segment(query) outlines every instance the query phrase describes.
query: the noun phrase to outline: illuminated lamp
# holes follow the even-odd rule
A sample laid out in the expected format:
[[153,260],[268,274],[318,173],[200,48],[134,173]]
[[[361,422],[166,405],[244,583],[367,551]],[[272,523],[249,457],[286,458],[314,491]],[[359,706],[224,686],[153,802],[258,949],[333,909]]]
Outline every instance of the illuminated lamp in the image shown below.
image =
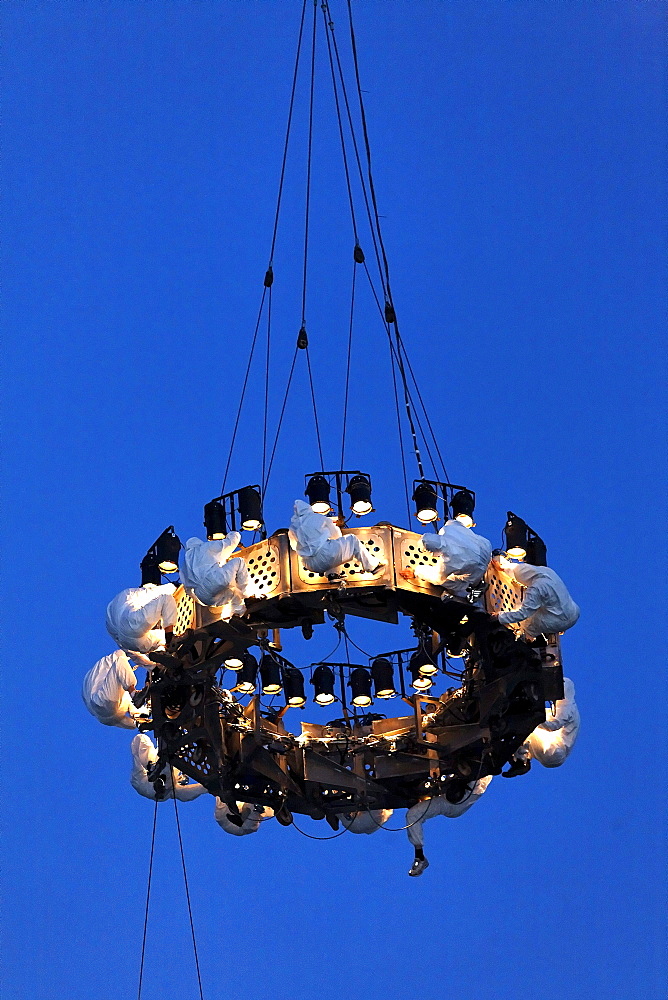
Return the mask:
[[414,662],[418,667],[419,673],[424,676],[432,676],[438,673],[438,667],[431,656],[423,646],[411,656],[411,669]]
[[263,653],[260,663],[260,673],[262,684],[262,693],[266,695],[274,695],[279,693],[282,689],[279,663],[268,653]]
[[306,699],[304,691],[304,679],[300,670],[293,667],[287,667],[284,671],[284,687],[285,697],[288,705],[295,707],[302,707],[306,704]]
[[220,540],[224,538],[226,534],[226,521],[224,508],[222,503],[218,500],[212,500],[204,506],[204,524],[206,531],[208,540]]
[[328,667],[324,665],[320,665],[315,669],[311,682],[315,689],[315,702],[322,706],[331,705],[336,699],[334,693],[334,685],[335,681],[333,671]]
[[142,560],[140,565],[142,577],[142,586],[149,584],[160,585],[162,581],[161,571],[158,565],[157,557],[149,552]]
[[377,657],[373,662],[371,668],[371,674],[374,684],[376,698],[387,699],[397,696],[394,684],[393,669],[392,663],[388,659],[381,657]]
[[433,684],[432,677],[422,673],[421,668],[424,663],[424,656],[421,656],[418,650],[411,657],[409,667],[412,677],[412,687],[418,691],[424,691],[429,690]]
[[243,658],[244,662],[242,667],[238,674],[237,689],[244,694],[251,694],[255,692],[258,667],[257,661],[253,654],[246,652]]
[[327,515],[331,513],[332,509],[329,499],[331,486],[325,477],[321,475],[314,475],[310,479],[306,487],[305,493],[312,508],[316,513]]
[[416,488],[412,498],[416,505],[416,517],[422,524],[427,524],[438,519],[438,514],[436,506],[437,500],[436,490],[433,485],[422,481]]
[[236,654],[231,654],[225,658],[224,663],[225,667],[234,671],[240,671],[244,665],[244,657]]
[[352,476],[345,491],[350,495],[352,512],[358,516],[366,515],[374,510],[371,501],[371,485],[369,479],[361,474]]
[[249,486],[238,491],[238,507],[242,528],[246,530],[257,530],[261,528],[263,523],[261,507],[261,499],[259,491]]
[[525,558],[528,539],[528,527],[525,521],[508,510],[508,519],[504,528],[504,532],[506,543],[506,553],[508,557],[515,559],[521,560]]
[[358,667],[351,672],[349,683],[352,693],[352,703],[357,707],[367,707],[372,704],[371,689],[371,675],[368,670],[362,667]]
[[175,573],[178,569],[178,558],[181,547],[181,543],[172,526],[170,526],[160,535],[155,544],[155,550],[160,571],[163,573]]
[[458,520],[468,528],[474,527],[473,515],[475,504],[475,499],[469,491],[465,490],[460,490],[453,495],[451,502],[452,518]]

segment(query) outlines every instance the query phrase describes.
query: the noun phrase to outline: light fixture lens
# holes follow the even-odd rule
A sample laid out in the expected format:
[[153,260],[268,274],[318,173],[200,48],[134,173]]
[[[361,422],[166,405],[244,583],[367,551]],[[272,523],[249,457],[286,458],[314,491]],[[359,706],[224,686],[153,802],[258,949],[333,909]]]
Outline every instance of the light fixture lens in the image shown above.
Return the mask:
[[247,486],[238,491],[238,505],[241,524],[244,530],[259,530],[263,524],[261,508],[261,497],[259,491],[253,487]]
[[507,520],[504,530],[506,545],[506,555],[511,558],[522,560],[525,558],[528,541],[528,527],[525,521],[521,518],[509,511],[507,514]]
[[329,705],[335,701],[334,688],[334,674],[331,668],[325,665],[321,664],[314,670],[311,682],[315,689],[315,699],[316,703],[322,706]]
[[332,693],[322,692],[315,696],[315,702],[320,705],[324,706],[332,704],[335,700],[335,697]]
[[371,483],[367,476],[361,474],[352,476],[345,491],[350,495],[352,513],[358,516],[362,516],[373,511],[373,507],[371,501]]
[[234,671],[238,671],[242,669],[244,664],[243,659],[238,656],[230,656],[224,660],[225,667]]
[[330,491],[331,487],[327,479],[322,474],[318,474],[311,477],[306,487],[305,494],[314,512],[325,515],[330,514],[332,509],[329,499]]
[[237,686],[238,690],[243,693],[254,693],[256,689],[255,683],[248,681],[241,681]]
[[416,517],[421,523],[426,524],[437,520],[438,516],[436,505],[436,492],[434,486],[425,482],[420,482],[416,487],[412,498],[416,504]]
[[413,678],[412,686],[417,690],[428,690],[433,684],[432,678],[419,674]]
[[426,661],[421,663],[419,667],[419,671],[420,675],[429,677],[434,675],[438,673],[438,669],[437,665],[430,661]]
[[371,689],[371,684],[372,678],[370,672],[361,666],[351,671],[349,683],[352,693],[352,703],[358,707],[366,707],[372,704]]
[[175,573],[178,569],[178,560],[181,547],[181,543],[178,537],[174,532],[173,527],[169,527],[160,535],[155,544],[155,553],[161,573]]
[[177,572],[178,566],[175,562],[168,560],[164,560],[159,563],[159,567],[162,573],[169,574]]
[[506,551],[507,556],[513,559],[522,560],[526,557],[526,549],[520,546],[514,546]]
[[328,501],[319,501],[311,504],[311,506],[314,512],[324,515],[328,515],[332,512],[332,508]]
[[356,696],[352,700],[354,705],[358,707],[367,707],[372,704],[372,699],[369,695],[361,694]]
[[467,514],[457,514],[455,519],[461,523],[468,528],[472,528],[475,523],[471,517]]
[[435,508],[431,507],[426,507],[416,511],[416,517],[422,524],[427,524],[437,520],[438,514]]

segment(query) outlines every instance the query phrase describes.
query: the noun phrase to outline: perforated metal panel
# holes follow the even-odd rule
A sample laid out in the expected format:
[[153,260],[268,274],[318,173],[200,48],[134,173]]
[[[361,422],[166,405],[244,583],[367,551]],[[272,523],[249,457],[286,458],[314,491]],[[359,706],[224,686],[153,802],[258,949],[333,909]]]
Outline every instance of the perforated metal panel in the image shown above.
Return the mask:
[[174,598],[177,604],[177,617],[174,629],[174,635],[181,635],[189,628],[194,627],[195,605],[194,600],[185,593],[183,587],[179,587],[174,594]]
[[290,556],[292,571],[292,592],[301,592],[314,589],[335,589],[340,586],[340,581],[356,587],[393,586],[394,575],[392,564],[392,533],[390,527],[375,526],[349,529],[343,529],[343,535],[354,534],[375,558],[387,560],[389,565],[372,576],[362,568],[361,564],[355,559],[342,564],[333,570],[340,579],[331,583],[326,575],[315,573],[306,567],[302,559],[291,549]]
[[291,592],[289,576],[285,571],[286,561],[282,556],[282,548],[288,544],[286,538],[282,536],[272,536],[245,549],[242,554],[247,566],[250,578],[254,586],[256,596],[270,598]]
[[485,577],[488,588],[485,594],[485,603],[487,612],[495,614],[516,610],[522,604],[524,588],[501,570],[490,564]]
[[416,576],[407,580],[402,577],[401,573],[407,571],[414,573],[418,567],[436,568],[438,561],[438,557],[424,548],[421,541],[421,535],[417,533],[394,528],[393,532],[394,544],[394,559],[397,587],[430,594],[436,596],[441,596],[442,588]]

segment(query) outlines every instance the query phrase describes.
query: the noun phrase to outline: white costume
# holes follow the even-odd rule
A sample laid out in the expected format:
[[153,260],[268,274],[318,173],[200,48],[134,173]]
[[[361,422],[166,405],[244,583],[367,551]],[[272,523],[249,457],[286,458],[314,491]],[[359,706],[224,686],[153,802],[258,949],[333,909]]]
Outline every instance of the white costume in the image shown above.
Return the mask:
[[119,649],[98,660],[85,677],[83,682],[82,697],[89,712],[105,725],[135,729],[136,725],[132,717],[136,711],[131,699],[131,692],[136,688],[136,677],[125,653]]
[[504,612],[498,615],[498,622],[504,625],[522,622],[522,633],[531,638],[544,634],[560,633],[573,626],[580,616],[580,609],[572,599],[560,577],[549,567],[520,563],[504,565],[505,571],[523,586],[527,588],[522,605],[517,611]]
[[360,834],[373,834],[389,820],[393,813],[393,809],[380,809],[376,810],[365,810],[341,816],[342,825],[348,830],[353,833]]
[[215,804],[214,817],[216,821],[224,831],[236,836],[243,836],[257,832],[262,822],[273,817],[274,813],[270,807],[255,806],[249,803],[237,802],[242,822],[241,827],[229,821],[230,807],[218,797]]
[[422,536],[422,544],[427,551],[439,554],[439,561],[436,567],[422,566],[416,567],[415,575],[443,588],[446,595],[466,597],[467,587],[476,585],[482,580],[490,561],[492,553],[491,543],[485,538],[477,534],[457,519],[446,521],[438,534],[427,533]]
[[357,536],[352,534],[344,535],[331,517],[316,513],[306,502],[295,500],[294,513],[290,523],[289,538],[291,546],[303,560],[307,568],[315,573],[326,574],[333,571],[342,564],[357,559],[365,572],[374,572],[382,561],[372,556]]
[[546,722],[538,726],[516,754],[518,758],[525,760],[534,758],[545,767],[557,767],[564,763],[576,741],[580,726],[580,715],[574,699],[575,695],[573,682],[568,678],[564,678],[564,699],[556,701],[556,714],[553,718],[551,712],[548,708]]
[[171,630],[176,622],[177,606],[172,595],[176,589],[173,583],[161,585],[147,584],[141,587],[127,589],[118,594],[108,605],[106,613],[106,628],[122,650],[130,653],[137,651],[145,654],[165,646],[165,629]]
[[455,804],[448,801],[444,794],[417,803],[408,810],[406,816],[407,833],[410,843],[415,847],[422,848],[424,844],[423,822],[435,816],[442,815],[452,818],[456,818],[462,815],[475,804],[484,793],[492,779],[492,776],[486,776],[475,783],[471,792],[466,795],[463,801]]
[[181,553],[179,565],[181,580],[186,591],[201,604],[210,607],[223,607],[223,619],[246,612],[243,597],[250,596],[252,587],[245,561],[242,557],[229,558],[241,539],[240,532],[232,531],[221,540],[202,541],[195,537],[189,539]]
[[[156,796],[153,784],[148,779],[148,769],[158,758],[158,752],[152,740],[144,733],[136,735],[131,744],[133,763],[130,779],[131,784],[139,794],[155,801]],[[160,773],[165,783],[165,792],[161,798],[175,798],[181,801],[189,801],[198,797],[207,791],[205,787],[198,783],[188,783],[188,778],[176,769],[165,766]]]

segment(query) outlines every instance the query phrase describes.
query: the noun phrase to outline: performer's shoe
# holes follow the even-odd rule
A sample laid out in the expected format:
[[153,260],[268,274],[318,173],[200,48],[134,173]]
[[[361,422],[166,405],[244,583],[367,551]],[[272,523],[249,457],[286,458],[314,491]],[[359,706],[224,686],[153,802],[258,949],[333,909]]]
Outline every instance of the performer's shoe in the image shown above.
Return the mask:
[[531,769],[531,764],[530,760],[522,761],[524,760],[515,760],[507,771],[503,772],[501,776],[509,778],[525,774]]
[[429,866],[429,862],[425,857],[419,859],[415,858],[411,867],[408,872],[409,876],[416,877],[420,876]]

